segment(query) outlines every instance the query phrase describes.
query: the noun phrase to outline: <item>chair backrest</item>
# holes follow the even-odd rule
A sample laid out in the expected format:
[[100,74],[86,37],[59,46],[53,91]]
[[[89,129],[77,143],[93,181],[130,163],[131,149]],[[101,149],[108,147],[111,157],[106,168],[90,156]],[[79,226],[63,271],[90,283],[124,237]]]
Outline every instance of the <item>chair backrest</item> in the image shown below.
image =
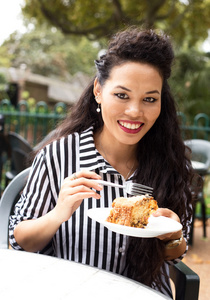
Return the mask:
[[204,164],[206,169],[210,169],[210,142],[206,140],[197,139],[193,139],[191,140],[187,140],[185,141],[185,145],[189,147],[191,150],[192,151],[191,156],[191,160],[197,162]]
[[23,137],[18,134],[14,132],[9,132],[8,135],[8,139],[10,144],[12,156],[12,167],[17,174],[29,166],[27,162],[27,158],[29,153],[33,151],[33,149],[29,143]]
[[0,202],[0,248],[8,248],[9,243],[8,242],[8,235],[9,217],[12,211],[15,204],[18,200],[20,198],[20,194],[24,187],[26,183],[29,174],[30,168],[27,168],[21,172],[17,175],[15,177],[9,184],[6,188],[2,195]]
[[199,295],[200,279],[198,275],[186,265],[181,261],[179,263],[174,265],[170,265],[169,270],[170,268],[170,277],[174,283],[175,287],[175,293],[176,295],[175,300],[197,300],[199,299]]

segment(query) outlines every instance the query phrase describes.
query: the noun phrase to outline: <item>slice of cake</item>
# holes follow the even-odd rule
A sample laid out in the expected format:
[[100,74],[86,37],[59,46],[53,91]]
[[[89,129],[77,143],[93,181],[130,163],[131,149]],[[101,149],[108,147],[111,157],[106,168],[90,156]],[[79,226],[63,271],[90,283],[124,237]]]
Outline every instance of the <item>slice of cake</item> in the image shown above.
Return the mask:
[[142,195],[144,196],[137,196],[128,198],[120,197],[115,199],[112,204],[112,208],[110,212],[110,214],[107,219],[108,222],[132,227],[143,228],[148,224],[148,220],[152,212],[158,209],[157,201],[154,198],[147,195]]

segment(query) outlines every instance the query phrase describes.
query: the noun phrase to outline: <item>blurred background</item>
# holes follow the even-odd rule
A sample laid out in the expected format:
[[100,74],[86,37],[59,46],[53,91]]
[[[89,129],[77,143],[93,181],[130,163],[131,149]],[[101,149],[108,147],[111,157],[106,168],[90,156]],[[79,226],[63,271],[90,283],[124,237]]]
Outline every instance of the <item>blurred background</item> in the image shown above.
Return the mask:
[[[61,82],[74,86],[75,97],[60,95],[58,86],[58,95],[45,95],[28,86],[24,90],[29,91],[29,96],[37,101],[44,100],[51,102],[63,100],[67,103],[74,101],[87,81],[95,72],[93,60],[97,58],[98,53],[106,47],[107,40],[113,33],[130,25],[135,25],[149,28],[153,27],[166,32],[171,36],[176,54],[176,59],[171,80],[171,86],[176,96],[179,111],[183,113],[191,120],[200,112],[210,113],[210,91],[209,87],[210,77],[210,0],[155,0],[151,1],[145,0],[105,0],[101,1],[93,0],[54,0],[51,4],[46,0],[9,0],[0,6],[0,23],[1,27],[0,40],[0,84],[9,83],[13,84],[7,92],[11,95],[17,87],[18,79],[21,90],[25,80],[33,74],[43,76],[30,79],[31,86],[35,80],[47,81],[45,85],[49,85],[47,79],[55,79]],[[13,103],[16,104],[22,96],[19,90],[19,98],[13,95]],[[1,87],[0,100],[8,95],[4,95]],[[12,67],[13,73],[9,72]],[[79,90],[78,94],[75,90]]]
[[[116,32],[132,25],[148,28],[155,28],[170,35],[175,51],[175,59],[170,84],[177,103],[177,107],[183,139],[202,139],[210,142],[210,0],[105,0],[101,1],[95,0],[8,0],[0,4],[0,153],[0,192],[2,192],[10,179],[8,172],[12,170],[11,149],[7,137],[9,132],[18,133],[32,148],[38,143],[66,116],[66,112],[78,99],[83,89],[95,73],[94,61],[106,48],[108,39]],[[204,180],[204,192],[206,208],[206,214],[207,236],[203,238],[201,219],[202,219],[201,203],[196,206],[195,238],[189,254],[186,259],[186,263],[193,264],[194,269],[202,275],[200,300],[209,299],[210,293],[209,285],[203,283],[210,276],[203,271],[209,263],[209,244],[210,190],[210,175],[206,174]]]

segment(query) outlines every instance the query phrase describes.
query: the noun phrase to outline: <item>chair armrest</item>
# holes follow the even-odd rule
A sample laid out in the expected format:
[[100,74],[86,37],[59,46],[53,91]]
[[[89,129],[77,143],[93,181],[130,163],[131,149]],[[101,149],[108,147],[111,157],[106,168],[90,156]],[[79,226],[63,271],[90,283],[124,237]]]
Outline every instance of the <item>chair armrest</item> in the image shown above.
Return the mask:
[[199,276],[186,265],[181,261],[179,263],[169,267],[170,271],[170,277],[174,283],[176,296],[175,297],[176,300],[198,300],[199,290],[200,280]]

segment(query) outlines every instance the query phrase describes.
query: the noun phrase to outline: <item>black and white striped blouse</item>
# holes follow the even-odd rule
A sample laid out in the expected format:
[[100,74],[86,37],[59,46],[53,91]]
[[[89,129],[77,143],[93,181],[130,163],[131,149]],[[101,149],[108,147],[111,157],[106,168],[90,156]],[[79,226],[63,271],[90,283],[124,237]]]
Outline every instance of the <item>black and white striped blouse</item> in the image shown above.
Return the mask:
[[[92,128],[80,134],[75,133],[52,143],[45,148],[35,157],[27,184],[18,203],[16,204],[14,214],[10,219],[10,242],[13,248],[18,249],[22,249],[15,240],[13,233],[15,226],[22,220],[37,218],[49,212],[56,204],[62,181],[73,173],[85,168],[99,173],[103,178],[101,179],[122,184],[124,179],[121,175],[106,162],[96,149],[94,145]],[[94,221],[87,217],[87,210],[91,208],[100,207],[110,207],[114,198],[121,196],[125,196],[123,189],[110,187],[104,187],[101,193],[101,200],[90,198],[84,200],[81,205],[72,216],[69,221],[63,223],[57,232],[52,241],[41,253],[49,254],[108,270],[121,274],[125,264],[125,256],[128,238],[110,231]]]
[[[55,207],[59,192],[62,182],[65,178],[82,169],[88,169],[101,175],[102,179],[120,184],[124,183],[124,177],[119,174],[99,153],[95,147],[93,137],[93,129],[91,128],[80,134],[76,133],[53,143],[41,150],[34,160],[30,173],[27,184],[18,203],[16,204],[14,212],[10,219],[10,240],[11,246],[15,249],[21,249],[15,239],[13,234],[15,226],[22,220],[37,218],[45,214]],[[121,196],[127,196],[123,189],[104,186],[102,191],[100,201],[92,198],[85,199],[69,220],[63,223],[59,229],[51,242],[41,253],[48,254],[97,267],[118,273],[122,273],[125,266],[125,261],[126,251],[128,244],[128,237],[120,235],[108,230],[98,223],[87,217],[87,210],[91,208],[100,207],[110,207],[114,198]],[[133,180],[131,176],[128,180]]]

